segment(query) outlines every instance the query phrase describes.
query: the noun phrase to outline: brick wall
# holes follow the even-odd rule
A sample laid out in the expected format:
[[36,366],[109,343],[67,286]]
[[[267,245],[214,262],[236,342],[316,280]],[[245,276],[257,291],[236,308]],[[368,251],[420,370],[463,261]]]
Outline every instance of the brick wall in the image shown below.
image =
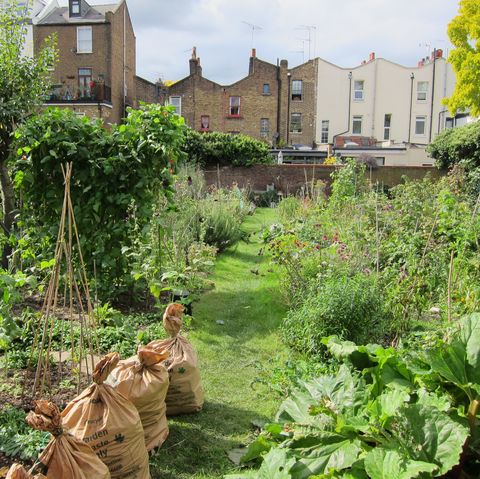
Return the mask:
[[[282,191],[285,195],[297,193],[305,184],[321,180],[329,185],[331,183],[330,174],[335,170],[335,166],[315,165],[257,165],[250,167],[222,167],[215,169],[209,169],[204,172],[207,185],[214,185],[222,187],[228,187],[235,183],[240,187],[249,187],[256,191],[265,191],[268,185],[274,184],[277,191]],[[402,183],[402,178],[405,176],[411,179],[422,179],[428,174],[433,178],[441,178],[445,173],[433,167],[405,167],[385,166],[371,171],[366,173],[373,182],[377,181],[389,187]]]
[[147,103],[160,103],[159,91],[157,85],[147,80],[137,76],[135,78],[136,102],[136,106],[138,107],[140,101]]

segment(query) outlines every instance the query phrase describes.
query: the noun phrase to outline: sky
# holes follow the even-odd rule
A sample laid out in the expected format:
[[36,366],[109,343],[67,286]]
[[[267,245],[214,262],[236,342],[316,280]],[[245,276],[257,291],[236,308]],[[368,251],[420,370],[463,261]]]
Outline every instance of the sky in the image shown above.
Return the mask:
[[[447,26],[458,10],[458,0],[127,0],[137,41],[137,74],[149,80],[178,80],[188,75],[192,47],[196,45],[205,77],[222,84],[232,83],[247,75],[250,49],[254,46],[260,59],[276,64],[278,59],[286,59],[292,67],[317,56],[345,68],[357,66],[373,52],[380,57],[408,66],[416,66],[417,62],[435,47],[447,51],[450,47],[447,34]],[[91,5],[112,2],[103,0],[90,0]]]

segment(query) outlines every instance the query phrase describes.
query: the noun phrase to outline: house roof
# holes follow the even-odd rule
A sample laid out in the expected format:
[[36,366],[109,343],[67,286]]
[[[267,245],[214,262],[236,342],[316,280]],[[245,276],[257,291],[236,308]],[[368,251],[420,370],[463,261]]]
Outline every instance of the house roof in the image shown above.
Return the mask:
[[54,9],[51,13],[47,15],[38,22],[38,25],[61,24],[92,23],[106,23],[106,12],[115,12],[118,8],[121,2],[114,4],[109,4],[90,6],[90,4],[86,14],[80,17],[70,17],[68,7],[59,7]]

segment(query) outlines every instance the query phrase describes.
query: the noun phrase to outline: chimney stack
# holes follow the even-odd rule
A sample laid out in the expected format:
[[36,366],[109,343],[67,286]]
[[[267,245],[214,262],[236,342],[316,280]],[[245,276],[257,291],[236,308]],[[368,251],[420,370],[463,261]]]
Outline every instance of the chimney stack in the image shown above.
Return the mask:
[[190,75],[199,74],[197,75],[202,76],[202,69],[200,65],[200,60],[199,56],[197,59],[197,54],[195,45],[192,50],[192,54],[191,58],[189,62]]
[[254,48],[252,48],[251,55],[251,57],[256,58],[256,49]]
[[369,56],[369,62],[374,61],[375,59],[375,52],[371,52]]

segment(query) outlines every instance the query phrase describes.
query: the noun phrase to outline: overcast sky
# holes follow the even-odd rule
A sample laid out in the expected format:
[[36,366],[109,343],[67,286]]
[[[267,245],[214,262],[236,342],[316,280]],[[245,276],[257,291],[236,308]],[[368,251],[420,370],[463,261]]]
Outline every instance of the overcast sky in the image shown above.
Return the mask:
[[[446,50],[449,46],[447,31],[448,22],[457,14],[458,0],[127,0],[137,40],[137,74],[152,81],[160,77],[165,80],[178,80],[188,75],[188,62],[192,47],[196,45],[205,77],[223,84],[233,83],[247,74],[252,41],[252,29],[247,23],[262,28],[255,29],[253,43],[259,58],[276,64],[278,58],[288,60],[291,67],[309,59],[308,30],[300,28],[306,26],[316,27],[310,29],[310,57],[318,56],[343,67],[355,67],[373,51],[376,55],[407,66],[413,66],[434,47]],[[107,0],[91,0],[90,4],[111,3]]]

